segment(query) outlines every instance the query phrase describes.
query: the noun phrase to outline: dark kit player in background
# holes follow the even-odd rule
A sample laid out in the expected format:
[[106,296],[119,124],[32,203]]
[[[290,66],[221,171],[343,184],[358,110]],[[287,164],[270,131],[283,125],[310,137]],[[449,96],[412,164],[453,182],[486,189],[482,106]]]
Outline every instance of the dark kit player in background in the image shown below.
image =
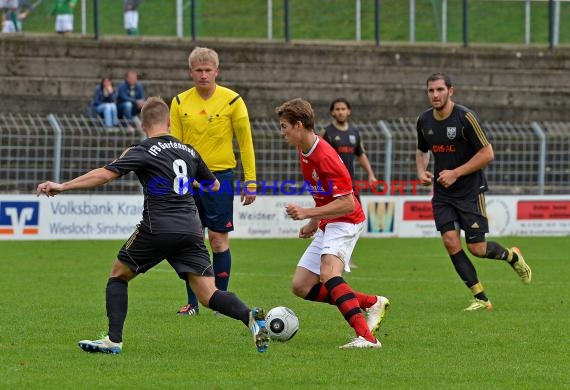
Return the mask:
[[350,103],[345,98],[337,98],[330,103],[330,113],[333,118],[332,123],[325,127],[321,135],[335,150],[338,153],[347,169],[354,184],[354,163],[355,157],[366,172],[370,185],[377,180],[373,171],[371,165],[365,152],[365,149],[359,133],[357,129],[348,122],[352,111]]
[[[359,163],[366,172],[368,177],[368,182],[371,186],[377,180],[367,156],[358,130],[350,124],[349,119],[352,113],[352,109],[350,104],[346,98],[336,98],[330,104],[329,111],[334,120],[321,132],[321,136],[327,141],[340,156],[349,173],[352,183],[353,189],[355,185],[354,160],[357,159]],[[351,258],[351,268],[358,268],[358,265]],[[359,203],[361,203],[360,197],[358,191],[355,191],[355,196]]]
[[[424,186],[434,185],[432,204],[436,227],[441,235],[443,243],[459,276],[470,290],[474,298],[465,311],[472,311],[482,309],[491,310],[493,306],[485,293],[474,266],[462,248],[460,230],[465,232],[466,245],[470,253],[477,257],[505,261],[511,266],[525,284],[530,283],[532,275],[530,267],[526,263],[519,248],[506,248],[493,241],[486,241],[485,234],[489,232],[484,193],[488,188],[483,170],[494,158],[494,152],[475,112],[464,106],[454,103],[451,99],[454,93],[454,87],[450,77],[443,73],[434,73],[427,80],[427,92],[431,107],[420,115],[417,121],[417,140],[416,163],[418,177]],[[435,158],[434,174],[427,170],[431,153]]]

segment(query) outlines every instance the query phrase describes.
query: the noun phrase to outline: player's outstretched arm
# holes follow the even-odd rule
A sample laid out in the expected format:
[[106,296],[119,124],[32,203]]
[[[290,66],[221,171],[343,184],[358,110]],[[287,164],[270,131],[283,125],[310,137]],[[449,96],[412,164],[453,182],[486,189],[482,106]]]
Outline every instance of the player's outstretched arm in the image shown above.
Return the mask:
[[109,182],[119,177],[119,173],[103,168],[97,168],[85,174],[65,183],[56,183],[47,181],[38,185],[36,192],[37,196],[44,194],[48,196],[54,196],[62,192],[71,190],[92,188]]

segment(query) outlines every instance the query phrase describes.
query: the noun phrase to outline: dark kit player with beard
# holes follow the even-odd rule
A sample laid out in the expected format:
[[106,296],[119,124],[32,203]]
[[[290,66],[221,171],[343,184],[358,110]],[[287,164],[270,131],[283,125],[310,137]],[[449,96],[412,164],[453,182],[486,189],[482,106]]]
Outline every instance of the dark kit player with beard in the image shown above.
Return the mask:
[[[510,265],[525,284],[530,283],[532,275],[530,267],[526,264],[521,252],[517,247],[507,248],[493,241],[486,241],[485,234],[489,232],[484,193],[488,188],[483,170],[494,158],[494,152],[475,112],[464,106],[454,103],[451,99],[454,93],[454,87],[450,77],[443,73],[434,73],[427,80],[427,92],[431,107],[420,115],[417,121],[417,138],[416,167],[419,180],[426,186],[434,185],[432,205],[436,228],[440,232],[443,243],[459,276],[470,290],[474,298],[465,311],[472,311],[482,309],[491,310],[493,306],[485,294],[483,286],[479,280],[474,266],[462,248],[460,230],[464,230],[467,249],[475,257],[505,261]],[[435,164],[433,173],[427,170],[431,152],[434,157]]]

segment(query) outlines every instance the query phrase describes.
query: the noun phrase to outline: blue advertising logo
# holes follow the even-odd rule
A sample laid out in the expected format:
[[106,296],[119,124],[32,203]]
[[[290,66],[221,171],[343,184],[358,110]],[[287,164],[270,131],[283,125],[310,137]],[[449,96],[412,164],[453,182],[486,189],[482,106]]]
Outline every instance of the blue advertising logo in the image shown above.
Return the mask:
[[34,235],[39,233],[39,202],[35,201],[28,202],[18,201],[2,201],[0,204],[0,234],[5,235]]

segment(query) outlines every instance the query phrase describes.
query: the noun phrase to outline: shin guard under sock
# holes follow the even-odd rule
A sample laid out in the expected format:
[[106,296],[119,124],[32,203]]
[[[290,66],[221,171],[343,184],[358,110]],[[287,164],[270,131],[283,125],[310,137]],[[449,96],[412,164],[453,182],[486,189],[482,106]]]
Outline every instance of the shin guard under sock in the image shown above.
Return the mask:
[[231,254],[230,249],[225,250],[227,251],[221,252],[213,253],[213,267],[215,278],[215,284],[218,289],[223,291],[227,291],[228,287],[231,269]]
[[[463,250],[461,250],[454,255],[450,255],[450,257],[457,273],[463,281],[467,287],[471,289],[474,296],[479,299],[486,300],[487,299],[483,291],[482,287],[479,282],[476,271],[472,263],[467,256]],[[480,288],[476,287],[479,284]]]
[[108,335],[110,340],[114,342],[122,342],[122,332],[128,309],[128,282],[122,279],[114,277],[110,277],[108,281],[106,289],[106,308],[108,319]]
[[245,303],[238,298],[234,293],[220,290],[216,290],[210,299],[208,304],[210,309],[211,309],[227,316],[242,321],[247,326],[249,326],[249,316],[250,310]]
[[361,336],[372,342],[376,342],[376,338],[373,336],[368,327],[364,316],[361,311],[358,300],[355,295],[350,286],[346,283],[342,277],[337,276],[330,279],[325,283],[325,287],[329,292],[330,296],[345,319],[355,331],[357,335]]

